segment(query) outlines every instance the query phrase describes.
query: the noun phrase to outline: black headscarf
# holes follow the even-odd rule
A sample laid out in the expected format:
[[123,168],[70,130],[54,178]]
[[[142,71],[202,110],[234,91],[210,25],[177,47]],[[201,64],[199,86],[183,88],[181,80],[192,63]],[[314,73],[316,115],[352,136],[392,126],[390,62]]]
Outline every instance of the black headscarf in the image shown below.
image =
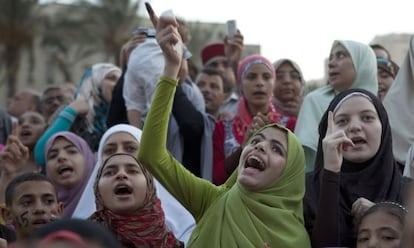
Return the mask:
[[373,202],[388,201],[392,201],[402,203],[402,177],[393,156],[391,130],[386,111],[379,99],[374,95],[368,91],[361,89],[349,89],[338,94],[331,102],[328,108],[323,115],[319,125],[319,137],[317,153],[314,170],[306,176],[306,187],[305,201],[311,211],[315,211],[309,216],[317,216],[315,212],[318,206],[320,191],[320,187],[324,166],[322,143],[327,131],[327,122],[329,110],[333,112],[342,99],[353,93],[358,92],[364,94],[370,98],[377,112],[382,125],[381,144],[376,154],[368,161],[361,163],[356,163],[343,159],[340,175],[338,200],[339,208],[338,224],[339,226],[339,239],[343,245],[353,244],[354,236],[353,217],[351,213],[352,205],[359,197],[363,197]]

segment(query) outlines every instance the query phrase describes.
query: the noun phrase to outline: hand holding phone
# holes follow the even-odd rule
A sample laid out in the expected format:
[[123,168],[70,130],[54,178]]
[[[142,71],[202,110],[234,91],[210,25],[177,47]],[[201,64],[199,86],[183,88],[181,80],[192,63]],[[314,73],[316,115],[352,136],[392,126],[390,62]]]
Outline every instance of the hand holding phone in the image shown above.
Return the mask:
[[228,20],[227,23],[227,34],[230,39],[231,39],[236,35],[237,31],[237,25],[236,20]]

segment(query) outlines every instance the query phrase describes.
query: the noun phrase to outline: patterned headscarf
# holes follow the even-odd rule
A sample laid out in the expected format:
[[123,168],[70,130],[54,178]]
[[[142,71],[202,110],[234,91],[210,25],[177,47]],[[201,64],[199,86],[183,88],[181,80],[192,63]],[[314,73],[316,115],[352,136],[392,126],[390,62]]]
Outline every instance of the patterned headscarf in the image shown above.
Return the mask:
[[[156,190],[152,175],[138,161],[134,156],[124,153],[119,153],[109,156],[104,162],[98,171],[94,186],[97,210],[89,219],[100,223],[108,228],[113,232],[124,247],[183,247],[182,243],[174,237],[173,233],[169,231],[165,223],[165,218],[164,213],[161,207],[161,202],[156,195]],[[137,210],[131,214],[119,214],[109,209],[104,206],[102,198],[98,188],[98,184],[106,164],[113,156],[131,156],[137,163],[141,169],[147,181],[147,192],[142,206],[137,206]]]
[[55,182],[50,176],[50,172],[48,171],[46,165],[46,173],[47,177],[51,179],[57,191],[58,200],[63,202],[64,207],[62,216],[70,218],[72,215],[86,186],[94,168],[96,162],[96,158],[90,148],[86,141],[77,135],[71,132],[63,131],[64,132],[59,132],[54,135],[50,137],[45,146],[46,162],[48,161],[47,156],[48,152],[51,148],[55,141],[57,137],[62,137],[74,144],[79,151],[83,155],[84,159],[84,173],[81,180],[77,185],[70,189],[62,186]]
[[394,80],[399,70],[399,66],[393,61],[386,58],[378,57],[377,58],[377,65],[378,69],[381,69],[386,72],[387,72]]
[[[238,109],[233,121],[234,125],[234,132],[237,134],[236,137],[243,137],[248,127],[251,125],[253,116],[249,112],[246,100],[241,89],[241,85],[249,70],[253,65],[258,64],[263,64],[268,68],[271,73],[273,78],[275,78],[275,72],[274,68],[272,64],[269,60],[262,56],[258,55],[251,55],[242,60],[239,65],[237,75],[237,81],[238,85],[241,95],[239,104]],[[268,115],[271,123],[280,123],[280,114],[277,113],[272,103],[272,99],[270,96],[268,104]],[[241,144],[242,139],[237,141]]]
[[114,65],[109,63],[99,63],[94,65],[85,72],[80,81],[77,87],[75,94],[75,100],[80,96],[82,96],[88,101],[90,109],[86,116],[88,127],[89,132],[97,132],[99,137],[105,132],[106,128],[106,118],[110,103],[105,100],[102,94],[102,83],[106,76],[110,73],[114,71],[122,72],[121,69]]

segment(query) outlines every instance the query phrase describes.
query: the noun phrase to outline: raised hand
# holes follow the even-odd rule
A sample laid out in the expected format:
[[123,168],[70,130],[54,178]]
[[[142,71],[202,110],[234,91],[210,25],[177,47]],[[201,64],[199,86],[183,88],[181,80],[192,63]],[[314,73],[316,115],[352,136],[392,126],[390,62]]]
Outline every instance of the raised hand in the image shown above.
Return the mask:
[[244,144],[250,139],[252,135],[266,125],[269,124],[270,120],[268,116],[269,115],[265,115],[260,112],[258,112],[253,118],[251,125],[250,125],[245,134],[243,144]]
[[24,146],[21,142],[18,137],[20,132],[20,128],[17,123],[13,123],[12,132],[8,137],[5,148],[0,152],[0,166],[2,173],[9,175],[14,174],[18,172],[23,168],[24,164],[29,158],[29,151],[28,147]]
[[122,46],[120,54],[120,67],[122,68],[126,65],[127,65],[129,57],[132,51],[140,44],[146,41],[146,35],[144,34],[135,34]]
[[230,39],[226,36],[224,39],[225,51],[226,56],[230,64],[234,64],[234,63],[238,64],[242,56],[244,47],[244,38],[240,31],[238,30],[234,37]]
[[375,204],[375,203],[363,197],[359,197],[352,205],[352,209],[351,212],[354,217],[356,217],[360,216],[367,210]]
[[151,21],[153,25],[156,30],[156,38],[158,43],[162,50],[164,55],[165,63],[164,76],[173,79],[177,79],[182,60],[182,56],[184,47],[183,46],[181,37],[178,31],[178,24],[175,17],[169,16],[164,15],[160,17],[157,16],[148,2],[146,2],[145,5]]
[[333,114],[330,110],[328,114],[327,127],[327,131],[325,136],[322,142],[322,146],[324,154],[324,168],[328,170],[336,173],[340,172],[343,160],[343,149],[349,146],[354,146],[352,140],[348,138],[343,130],[335,130],[335,126],[333,118]]
[[85,100],[85,97],[81,95],[79,95],[76,100],[72,101],[69,106],[72,107],[75,112],[79,115],[86,115],[88,112],[90,107],[88,102],[86,98]]

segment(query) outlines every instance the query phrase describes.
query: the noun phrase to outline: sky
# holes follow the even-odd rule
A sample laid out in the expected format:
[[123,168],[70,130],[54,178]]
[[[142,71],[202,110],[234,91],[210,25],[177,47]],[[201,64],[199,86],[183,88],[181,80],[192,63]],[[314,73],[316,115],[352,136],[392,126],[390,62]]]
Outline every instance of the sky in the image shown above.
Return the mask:
[[[412,23],[412,9],[409,5],[409,1],[403,0],[394,0],[390,1],[380,0],[349,0],[345,1],[331,0],[258,0],[251,1],[243,0],[148,0],[156,13],[160,14],[166,10],[172,9],[176,16],[182,17],[187,21],[199,21],[224,23],[230,19],[236,19],[238,28],[244,36],[245,44],[261,44],[261,55],[265,56],[272,62],[281,58],[290,58],[297,62],[301,68],[306,80],[323,78],[324,73],[324,60],[328,57],[332,42],[337,39],[353,40],[368,44],[375,36],[393,33],[414,33],[414,27]],[[144,6],[140,13],[147,16]],[[72,2],[69,0],[61,0],[57,2]],[[53,2],[45,0],[43,2]]]

